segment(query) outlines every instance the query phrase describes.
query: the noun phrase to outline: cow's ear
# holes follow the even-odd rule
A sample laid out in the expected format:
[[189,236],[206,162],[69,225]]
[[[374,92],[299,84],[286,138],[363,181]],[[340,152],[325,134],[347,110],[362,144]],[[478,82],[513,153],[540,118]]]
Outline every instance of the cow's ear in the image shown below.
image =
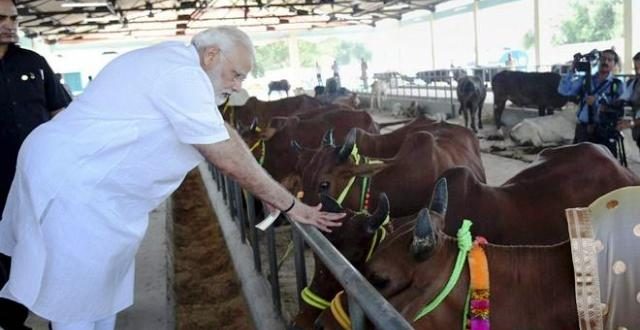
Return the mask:
[[364,164],[355,166],[349,170],[351,176],[373,176],[380,172],[388,166],[388,164],[380,162],[381,163]]

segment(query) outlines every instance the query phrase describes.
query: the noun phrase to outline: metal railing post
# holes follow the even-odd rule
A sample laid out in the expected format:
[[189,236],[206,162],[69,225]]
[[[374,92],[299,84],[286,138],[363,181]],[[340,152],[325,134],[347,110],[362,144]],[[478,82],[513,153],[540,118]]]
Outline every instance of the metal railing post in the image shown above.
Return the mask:
[[235,181],[235,194],[236,208],[238,220],[238,224],[240,229],[241,240],[244,244],[246,241],[246,215],[245,210],[243,206],[243,193],[242,189],[239,184]]
[[261,254],[260,242],[258,230],[255,226],[257,224],[255,214],[256,210],[255,205],[255,200],[252,194],[248,194],[246,202],[248,222],[249,226],[252,251],[253,251],[254,265],[255,268],[258,273],[262,273]]
[[267,243],[267,249],[269,265],[269,278],[271,285],[272,298],[274,305],[274,310],[279,314],[281,314],[281,308],[280,289],[278,273],[278,265],[276,253],[275,234],[274,226],[270,226],[266,231]]
[[300,295],[302,291],[307,285],[306,265],[305,261],[304,250],[305,245],[304,240],[298,231],[298,230],[292,227],[292,232],[294,248],[294,261],[296,273],[296,286],[298,295],[297,296],[298,306],[301,307],[303,302]]

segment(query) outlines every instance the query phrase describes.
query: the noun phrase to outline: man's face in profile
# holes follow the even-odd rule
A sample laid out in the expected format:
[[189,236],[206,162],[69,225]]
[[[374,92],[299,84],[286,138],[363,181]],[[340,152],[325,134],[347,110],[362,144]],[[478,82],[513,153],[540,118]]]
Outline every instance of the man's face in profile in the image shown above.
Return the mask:
[[17,31],[18,24],[17,20],[18,16],[17,8],[16,7],[11,0],[0,0],[0,45],[5,45],[14,43],[18,42],[18,38]]

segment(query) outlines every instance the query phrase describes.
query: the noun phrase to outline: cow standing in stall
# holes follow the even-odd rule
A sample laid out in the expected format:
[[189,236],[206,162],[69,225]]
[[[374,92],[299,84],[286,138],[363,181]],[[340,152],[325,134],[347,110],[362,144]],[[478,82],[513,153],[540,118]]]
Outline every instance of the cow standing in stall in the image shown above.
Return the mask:
[[[464,114],[465,127],[469,127],[469,118],[471,122],[471,129],[477,133],[478,128],[482,129],[482,110],[486,96],[486,87],[481,79],[475,76],[464,76],[457,80],[458,85],[456,89],[457,93],[457,97],[460,104],[459,114]],[[476,112],[477,114],[478,126],[476,126]]]
[[290,83],[285,79],[281,79],[283,80],[275,81],[271,81],[268,85],[268,90],[269,88],[268,94],[269,99],[271,94],[274,91],[285,92],[287,97],[289,97],[289,91],[291,87]]
[[494,117],[496,129],[500,129],[503,124],[501,119],[507,100],[518,106],[525,107],[533,107],[538,108],[539,116],[549,115],[553,114],[554,110],[563,107],[570,99],[566,96],[560,95],[557,91],[561,76],[556,73],[547,72],[543,73],[535,73],[512,71],[501,71],[492,78],[492,89],[494,96]]
[[[391,202],[391,216],[404,216],[416,211],[422,207],[424,202],[421,196],[429,195],[437,177],[447,169],[456,166],[466,166],[472,169],[473,173],[484,183],[485,175],[480,156],[479,143],[471,131],[460,126],[439,122],[407,135],[394,158],[368,162],[363,160],[368,155],[359,151],[361,147],[365,151],[369,146],[361,145],[356,146],[356,131],[350,132],[342,146],[326,146],[318,150],[304,170],[302,180],[304,195],[303,201],[313,204],[318,202],[318,193],[325,193],[334,198],[344,193],[344,206],[353,209],[360,209],[361,195],[368,193],[374,196],[382,192],[387,193]],[[363,184],[363,178],[368,178],[370,184]]]
[[243,127],[249,127],[256,118],[257,128],[266,128],[271,118],[281,116],[291,116],[306,113],[318,113],[317,109],[327,106],[327,104],[315,98],[305,95],[301,95],[272,101],[261,101],[254,97],[249,97],[242,106],[234,106],[231,104],[226,104],[221,107],[224,120],[229,123],[234,127],[242,126]]
[[377,80],[372,83],[371,87],[370,104],[369,108],[373,109],[377,109],[382,110],[383,108],[383,102],[386,100],[389,88],[389,86],[387,82],[381,80]]

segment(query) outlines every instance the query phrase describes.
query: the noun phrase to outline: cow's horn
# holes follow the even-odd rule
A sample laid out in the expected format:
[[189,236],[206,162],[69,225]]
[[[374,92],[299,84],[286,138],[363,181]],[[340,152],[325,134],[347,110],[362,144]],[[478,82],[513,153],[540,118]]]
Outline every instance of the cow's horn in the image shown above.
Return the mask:
[[296,140],[292,140],[290,143],[290,145],[292,148],[296,153],[300,153],[302,151],[302,147]]
[[326,131],[323,137],[322,142],[322,146],[335,146],[334,138],[333,133],[333,128],[330,128],[330,129]]
[[320,201],[322,205],[322,211],[336,213],[342,213],[344,210],[340,204],[337,201],[327,194],[321,193],[320,196]]
[[255,116],[250,124],[249,131],[254,132],[256,131],[257,127],[258,120]]
[[372,233],[376,231],[382,225],[389,215],[389,201],[387,196],[384,192],[379,195],[377,207],[373,214],[368,218],[367,222],[368,226],[368,230]]
[[339,150],[339,158],[340,162],[342,162],[346,161],[351,154],[355,145],[356,141],[356,137],[357,133],[355,128],[352,128],[348,133],[345,139],[344,144]]
[[428,209],[422,209],[418,215],[416,222],[413,240],[411,246],[411,253],[416,260],[421,261],[427,258],[433,250],[436,244],[436,236],[432,228],[430,215]]
[[443,216],[447,215],[446,214],[448,202],[448,193],[447,182],[446,178],[442,177],[442,178],[438,179],[435,185],[430,206],[431,211],[435,212]]

